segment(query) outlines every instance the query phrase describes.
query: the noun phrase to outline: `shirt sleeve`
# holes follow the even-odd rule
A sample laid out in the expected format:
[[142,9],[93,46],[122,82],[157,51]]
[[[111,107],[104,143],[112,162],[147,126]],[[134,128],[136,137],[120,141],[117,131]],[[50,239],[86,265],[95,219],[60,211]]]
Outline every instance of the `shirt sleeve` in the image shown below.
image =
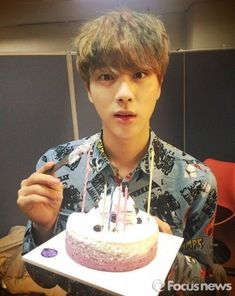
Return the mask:
[[[55,287],[59,283],[61,287],[65,289],[67,285],[67,280],[64,279],[64,278],[53,273],[40,268],[35,266],[28,263],[26,263],[26,267],[28,272],[33,280],[40,286],[46,288],[50,288]],[[29,252],[38,246],[38,245],[35,240],[34,233],[33,224],[31,220],[30,219],[27,223],[26,229],[23,241],[22,250],[22,255],[23,255]],[[41,157],[37,163],[36,168],[37,169],[38,169],[47,162],[53,159],[51,151],[49,151]],[[57,219],[57,221],[53,233],[54,235],[58,233],[62,230],[63,230],[60,224]]]
[[216,181],[214,175],[210,172],[205,174],[200,191],[194,199],[186,218],[186,224],[183,235],[184,239],[183,245],[177,255],[173,264],[167,280],[171,280],[177,283],[200,282],[204,282],[208,272],[212,268],[213,262],[213,232],[216,207],[217,196]]

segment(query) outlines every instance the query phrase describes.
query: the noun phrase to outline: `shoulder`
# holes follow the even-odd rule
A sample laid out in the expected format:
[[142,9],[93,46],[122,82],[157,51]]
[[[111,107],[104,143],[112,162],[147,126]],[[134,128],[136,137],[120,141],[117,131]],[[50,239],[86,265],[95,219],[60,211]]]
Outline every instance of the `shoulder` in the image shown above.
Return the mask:
[[166,173],[167,171],[176,178],[180,178],[184,179],[187,184],[190,179],[191,181],[200,179],[212,185],[216,184],[215,178],[211,170],[201,161],[197,159],[191,155],[183,151],[161,139],[157,138],[156,144],[159,152],[159,164]]
[[79,147],[83,147],[87,142],[91,145],[95,145],[94,144],[98,137],[99,139],[100,137],[100,133],[97,133],[97,134],[77,140],[71,141],[64,143],[58,145],[47,150],[39,159],[37,163],[37,168],[41,167],[43,164],[49,161],[54,161],[58,162],[59,161],[74,150],[79,149]]

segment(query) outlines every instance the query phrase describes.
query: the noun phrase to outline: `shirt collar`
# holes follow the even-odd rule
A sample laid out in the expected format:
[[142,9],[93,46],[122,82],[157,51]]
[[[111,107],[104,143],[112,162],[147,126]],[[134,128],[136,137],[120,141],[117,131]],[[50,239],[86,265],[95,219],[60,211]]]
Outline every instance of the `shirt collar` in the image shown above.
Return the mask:
[[93,156],[92,154],[93,162],[93,167],[97,173],[101,172],[107,165],[110,165],[110,162],[105,152],[102,139],[102,130],[101,132],[96,135],[98,135],[96,140],[94,141],[93,146]]
[[[96,172],[98,173],[100,172],[109,165],[110,166],[111,164],[105,152],[102,140],[102,132],[101,132],[97,134],[93,143],[93,156],[92,154],[93,161],[92,165]],[[155,133],[151,130],[150,131],[150,137],[148,149],[144,156],[136,169],[137,172],[140,169],[145,173],[149,175],[150,173],[150,169],[151,154],[151,150],[154,149],[155,153],[155,166],[157,162],[156,159],[158,159],[158,155],[157,154],[159,150],[158,148],[159,144],[159,139]]]

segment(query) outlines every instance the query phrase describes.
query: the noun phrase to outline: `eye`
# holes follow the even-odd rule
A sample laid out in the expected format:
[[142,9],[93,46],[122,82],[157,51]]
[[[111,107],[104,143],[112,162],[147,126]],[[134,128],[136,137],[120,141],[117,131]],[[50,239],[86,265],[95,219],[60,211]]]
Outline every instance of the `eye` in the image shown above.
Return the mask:
[[136,79],[142,79],[146,77],[147,75],[147,73],[145,72],[140,71],[135,73],[134,72],[133,78]]
[[106,74],[103,74],[99,75],[98,80],[105,81],[110,81],[114,79],[113,75],[105,73]]

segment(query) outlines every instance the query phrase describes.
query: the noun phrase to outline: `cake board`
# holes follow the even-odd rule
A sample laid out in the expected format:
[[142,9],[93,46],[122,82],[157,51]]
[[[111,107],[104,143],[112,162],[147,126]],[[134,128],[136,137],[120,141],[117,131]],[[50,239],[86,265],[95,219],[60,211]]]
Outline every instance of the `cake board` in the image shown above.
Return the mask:
[[[65,230],[49,240],[23,256],[24,261],[39,267],[76,281],[77,281],[110,293],[114,295],[137,296],[157,296],[159,293],[159,285],[164,282],[179,249],[183,241],[183,238],[177,236],[160,233],[159,237],[157,254],[153,261],[144,267],[132,271],[124,272],[113,272],[99,271],[87,268],[74,262],[67,254],[65,248]],[[56,250],[58,252],[56,256],[50,258],[42,256],[42,251],[47,248]]]

